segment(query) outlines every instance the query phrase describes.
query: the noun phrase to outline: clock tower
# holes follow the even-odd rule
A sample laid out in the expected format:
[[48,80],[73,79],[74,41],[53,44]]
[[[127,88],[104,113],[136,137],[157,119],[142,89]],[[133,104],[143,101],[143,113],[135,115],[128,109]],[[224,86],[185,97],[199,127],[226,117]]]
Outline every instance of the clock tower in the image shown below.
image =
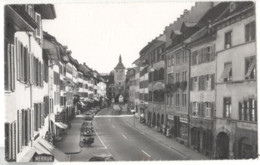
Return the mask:
[[[117,65],[114,69],[114,82],[115,102],[116,102],[120,101],[118,100],[119,96],[122,98],[122,97],[123,96],[124,98],[125,90],[125,77],[126,79],[125,72],[125,68],[122,62],[122,59],[120,54],[119,59],[119,61]],[[120,95],[122,95],[122,96],[121,97]]]

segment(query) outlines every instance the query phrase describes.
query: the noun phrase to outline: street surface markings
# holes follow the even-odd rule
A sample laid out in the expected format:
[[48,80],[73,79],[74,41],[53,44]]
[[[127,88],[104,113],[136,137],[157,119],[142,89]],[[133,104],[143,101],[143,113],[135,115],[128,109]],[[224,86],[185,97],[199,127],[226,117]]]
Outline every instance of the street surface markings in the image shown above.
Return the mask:
[[102,118],[115,117],[120,117],[118,118],[123,117],[133,117],[133,115],[97,115],[99,116],[95,116],[95,118]]
[[106,145],[104,143],[95,130],[94,131],[95,133],[101,142],[105,149],[107,149]]
[[144,154],[151,158],[151,156],[143,150],[141,150]]
[[122,135],[126,140],[127,138],[123,133]]

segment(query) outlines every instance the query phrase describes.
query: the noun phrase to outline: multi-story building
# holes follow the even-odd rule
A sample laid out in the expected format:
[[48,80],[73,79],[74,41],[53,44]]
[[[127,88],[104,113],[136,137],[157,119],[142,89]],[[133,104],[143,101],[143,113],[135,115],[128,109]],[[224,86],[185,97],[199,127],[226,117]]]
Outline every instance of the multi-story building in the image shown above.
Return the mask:
[[216,98],[215,87],[215,77],[216,69],[215,50],[216,32],[212,30],[210,25],[212,20],[216,18],[225,11],[229,4],[228,2],[224,3],[220,3],[212,8],[200,19],[198,23],[202,27],[198,31],[185,40],[186,47],[190,50],[191,54],[190,55],[190,88],[190,121],[189,126],[190,140],[190,146],[199,152],[203,153],[213,158],[213,151],[215,124],[215,112],[216,106],[215,102]]
[[[164,52],[165,40],[165,35],[161,35],[155,39],[143,48],[140,52],[140,66],[143,67],[140,72],[140,77],[142,77],[142,81],[140,78],[140,91],[142,91],[142,94],[144,98],[141,100],[149,100],[148,107],[147,118],[147,122],[149,126],[155,127],[158,131],[162,131],[164,126],[164,116],[165,112],[164,103],[164,56],[162,56],[163,50]],[[148,96],[146,95],[147,91],[147,90],[144,89],[147,88],[147,83],[148,85],[148,93],[149,98],[143,99]],[[147,80],[147,76],[144,74],[148,75],[148,82]]]
[[[140,69],[137,65],[135,68],[134,66],[135,73],[133,85],[134,85],[135,95],[134,103],[136,112],[137,113],[139,118],[140,118],[141,113],[142,113],[140,105],[141,105],[141,101],[140,88]],[[145,94],[144,92],[143,98],[142,96],[143,100],[143,102],[145,97],[146,99],[144,100],[148,101],[148,88]],[[148,82],[146,85],[148,86]],[[146,93],[146,97],[145,95]]]
[[[171,40],[171,42],[167,42],[166,53],[165,53],[167,61],[167,89],[166,87],[167,95],[167,106],[166,110],[168,115],[167,118],[170,119],[173,126],[170,131],[176,139],[185,144],[189,146],[189,111],[190,107],[189,100],[189,84],[190,64],[189,60],[190,52],[184,45],[184,40],[201,28],[199,22],[199,21],[212,6],[213,8],[213,2],[197,2],[193,8],[192,6],[191,11],[185,10],[183,14],[175,23],[166,28],[166,40]],[[167,32],[172,29],[170,33]]]
[[[33,161],[33,155],[37,156],[43,149],[41,146],[42,143],[48,143],[52,146],[49,136],[49,126],[50,122],[49,114],[51,110],[47,108],[50,104],[48,98],[48,74],[51,69],[49,67],[50,61],[45,59],[42,52],[43,44],[42,19],[53,19],[56,17],[55,10],[53,5],[33,5],[6,5],[5,8],[5,93],[6,113],[5,134],[6,140],[5,142],[6,160],[11,161],[22,162]],[[55,154],[52,150],[45,154]],[[59,160],[58,156],[54,159]]]
[[122,59],[120,54],[118,65],[117,63],[117,65],[114,69],[114,98],[116,103],[120,101],[118,100],[120,96],[122,96],[124,100],[125,98],[125,81],[126,77],[125,68],[122,62]]
[[126,77],[127,81],[125,85],[126,87],[126,89],[124,90],[128,91],[127,97],[128,103],[128,109],[131,109],[132,110],[136,108],[135,105],[135,92],[136,94],[135,87],[135,69],[133,68],[128,68],[127,70]]
[[212,25],[213,30],[216,30],[216,49],[217,55],[216,62],[216,126],[215,139],[216,149],[215,157],[221,159],[235,158],[239,159],[248,158],[257,158],[257,109],[256,66],[256,41],[255,8],[254,2],[231,2],[227,9]]

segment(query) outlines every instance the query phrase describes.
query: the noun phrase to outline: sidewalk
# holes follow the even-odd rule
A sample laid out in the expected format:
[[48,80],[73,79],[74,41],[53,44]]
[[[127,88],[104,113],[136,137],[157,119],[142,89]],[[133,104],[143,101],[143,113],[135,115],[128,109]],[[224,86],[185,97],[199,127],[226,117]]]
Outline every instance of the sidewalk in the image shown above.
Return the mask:
[[82,121],[82,119],[78,118],[74,118],[71,122],[71,128],[66,130],[66,133],[62,136],[62,140],[58,142],[55,142],[55,146],[65,153],[68,154],[76,154],[81,152],[81,149],[79,145],[80,137],[80,129]]
[[209,160],[210,158],[197,152],[178,142],[171,138],[168,138],[161,133],[158,132],[151,128],[150,128],[146,125],[140,123],[137,118],[135,118],[135,122],[133,125],[133,118],[125,118],[125,121],[132,127],[138,130],[139,130],[140,133],[144,134],[158,142],[168,147],[169,147],[182,155],[187,159],[192,160]]

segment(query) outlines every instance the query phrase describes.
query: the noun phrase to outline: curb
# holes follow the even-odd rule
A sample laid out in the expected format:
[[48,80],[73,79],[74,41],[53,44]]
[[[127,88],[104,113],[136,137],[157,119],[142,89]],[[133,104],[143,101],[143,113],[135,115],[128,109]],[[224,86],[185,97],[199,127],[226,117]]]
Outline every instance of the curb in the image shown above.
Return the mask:
[[[144,132],[139,132],[153,139],[155,140],[153,141],[156,141],[164,145],[165,146],[169,146],[167,144],[162,141],[157,139],[157,138],[154,137],[149,135],[148,133]],[[171,146],[168,147],[172,149],[173,149],[173,150],[183,156],[185,159],[190,160],[190,156],[188,156],[182,152],[178,150]],[[140,128],[132,127],[140,131],[143,131],[139,129]],[[127,121],[128,125],[130,125],[129,121]]]

